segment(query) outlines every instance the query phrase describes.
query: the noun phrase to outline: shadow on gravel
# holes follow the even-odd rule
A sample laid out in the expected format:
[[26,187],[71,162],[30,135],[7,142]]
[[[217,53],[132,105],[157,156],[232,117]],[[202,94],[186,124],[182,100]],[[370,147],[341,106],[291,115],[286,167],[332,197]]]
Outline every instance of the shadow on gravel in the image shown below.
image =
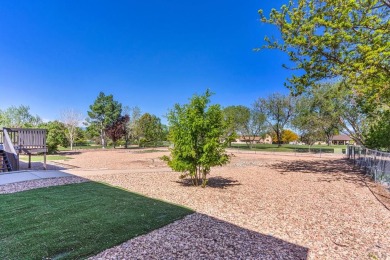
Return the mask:
[[62,151],[58,154],[66,156],[73,155],[77,155],[82,153],[79,151]]
[[342,181],[355,184],[359,186],[365,186],[364,179],[367,178],[360,169],[356,169],[345,159],[339,159],[335,160],[331,160],[305,161],[301,160],[290,162],[286,162],[274,164],[270,166],[272,168],[280,172],[280,174],[293,173],[299,172],[304,173],[308,173],[321,174],[317,180],[330,183],[337,181]]
[[310,161],[305,161],[285,162],[272,165],[270,167],[280,172],[280,174],[293,173],[299,172],[319,174],[317,181],[330,183],[342,181],[348,183],[354,184],[359,187],[364,187],[368,188],[377,201],[381,203],[387,210],[390,210],[390,189],[380,184],[375,182],[360,169],[356,167],[348,159],[338,159],[336,160]]
[[125,243],[116,248],[111,249],[96,256],[91,259],[128,259],[132,258],[137,259],[141,258],[148,259],[298,259],[307,260],[309,249],[305,247],[282,240],[271,235],[259,233],[207,215],[196,213],[188,216],[183,219],[145,236],[136,238]]
[[[218,188],[223,189],[232,186],[242,185],[238,181],[231,178],[227,178],[219,176],[214,176],[216,177],[212,177],[208,178],[208,180],[207,187],[212,188]],[[177,181],[175,181],[183,186],[193,186],[193,185],[190,179],[181,179],[183,180]]]
[[[48,161],[46,166],[47,170],[65,170],[79,168],[79,167],[72,165],[60,162],[52,161]],[[44,166],[43,162],[32,162],[31,164],[31,168],[28,168],[28,163],[26,162],[20,161],[20,170],[44,170]]]
[[346,159],[337,159],[333,160],[320,160],[314,161],[300,160],[288,162],[274,164],[270,167],[285,172],[294,172],[315,173],[323,173],[330,174],[343,172],[341,173],[351,173],[355,174],[357,173],[362,173],[358,170],[354,170]]
[[[199,239],[205,241],[204,245],[212,258],[239,259],[307,259],[309,250],[308,248],[295,244],[286,241],[275,237],[271,234],[265,234],[259,233],[207,215],[196,213],[187,217],[187,219],[193,218],[190,222],[189,230],[195,243]],[[203,255],[198,255],[200,260]]]

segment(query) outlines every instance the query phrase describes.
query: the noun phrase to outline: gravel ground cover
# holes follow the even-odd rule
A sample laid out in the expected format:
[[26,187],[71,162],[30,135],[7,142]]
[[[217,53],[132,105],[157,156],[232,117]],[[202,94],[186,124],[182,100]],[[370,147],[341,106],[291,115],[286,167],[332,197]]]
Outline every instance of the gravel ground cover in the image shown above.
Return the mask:
[[53,178],[43,179],[33,180],[21,182],[13,183],[5,185],[0,185],[0,194],[7,194],[12,193],[29,190],[39,188],[54,186],[64,185],[68,184],[77,183],[87,182],[90,180],[80,177],[75,176],[73,177],[69,177]]
[[[209,181],[209,187],[204,189],[192,187],[178,180],[178,173],[157,170],[167,166],[158,159],[167,152],[137,153],[130,150],[88,151],[71,155],[72,159],[65,162],[70,166],[68,172],[91,180],[104,182],[152,197],[193,208],[198,213],[146,235],[129,241],[122,245],[101,253],[95,258],[112,258],[120,259],[124,256],[135,259],[156,258],[170,259],[177,258],[231,258],[232,254],[238,258],[263,259],[390,259],[390,195],[388,190],[370,181],[343,159],[335,157],[321,158],[317,157],[271,154],[236,154],[229,165],[213,169]],[[118,169],[121,173],[112,173],[103,169]],[[149,172],[140,172],[140,169],[154,169]],[[95,174],[91,171],[102,169]],[[84,174],[88,169],[88,177]]]

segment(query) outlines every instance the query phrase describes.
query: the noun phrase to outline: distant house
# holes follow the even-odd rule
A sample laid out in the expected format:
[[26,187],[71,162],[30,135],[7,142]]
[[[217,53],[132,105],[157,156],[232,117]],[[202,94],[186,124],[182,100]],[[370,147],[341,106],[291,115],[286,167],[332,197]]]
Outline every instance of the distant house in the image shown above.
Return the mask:
[[331,142],[332,145],[346,145],[354,142],[353,141],[348,135],[341,134],[343,135],[336,135],[332,137]]
[[254,144],[272,144],[272,138],[270,135],[266,135],[266,137],[264,138],[256,136],[257,137],[249,136],[241,136],[236,139],[235,143],[245,143],[250,142]]
[[293,141],[288,143],[291,145],[304,145],[306,144],[300,141]]

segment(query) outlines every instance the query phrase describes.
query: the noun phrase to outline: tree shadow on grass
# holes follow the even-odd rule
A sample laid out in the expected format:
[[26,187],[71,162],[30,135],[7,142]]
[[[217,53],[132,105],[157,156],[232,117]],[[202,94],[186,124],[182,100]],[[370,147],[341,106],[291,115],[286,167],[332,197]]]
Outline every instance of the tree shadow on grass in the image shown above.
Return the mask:
[[[227,188],[233,186],[241,185],[242,184],[238,181],[231,178],[227,178],[219,176],[214,176],[216,177],[212,177],[208,178],[208,180],[207,187],[212,188],[217,188],[222,189]],[[184,179],[175,182],[183,186],[193,186],[193,185],[190,179]]]

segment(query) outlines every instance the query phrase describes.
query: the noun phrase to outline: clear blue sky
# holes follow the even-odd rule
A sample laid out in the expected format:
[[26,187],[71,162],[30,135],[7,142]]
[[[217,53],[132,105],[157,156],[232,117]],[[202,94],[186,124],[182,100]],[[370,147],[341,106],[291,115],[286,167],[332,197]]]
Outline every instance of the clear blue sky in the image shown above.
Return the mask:
[[269,50],[256,53],[251,49],[262,46],[265,35],[278,35],[276,28],[260,23],[257,11],[262,8],[267,14],[271,8],[278,8],[287,1],[198,1],[155,1],[85,1],[44,0],[36,1],[1,0],[0,8],[0,110],[13,105],[29,105],[32,113],[51,120],[59,118],[61,110],[72,108],[85,114],[100,91],[111,94],[124,105],[141,107],[142,112],[148,112],[161,117],[176,103],[184,103],[195,93],[202,93],[208,88],[215,93],[211,101],[223,105],[251,105],[256,99],[277,91],[288,93],[283,84],[292,72],[282,68],[282,64],[289,62],[285,53]]

